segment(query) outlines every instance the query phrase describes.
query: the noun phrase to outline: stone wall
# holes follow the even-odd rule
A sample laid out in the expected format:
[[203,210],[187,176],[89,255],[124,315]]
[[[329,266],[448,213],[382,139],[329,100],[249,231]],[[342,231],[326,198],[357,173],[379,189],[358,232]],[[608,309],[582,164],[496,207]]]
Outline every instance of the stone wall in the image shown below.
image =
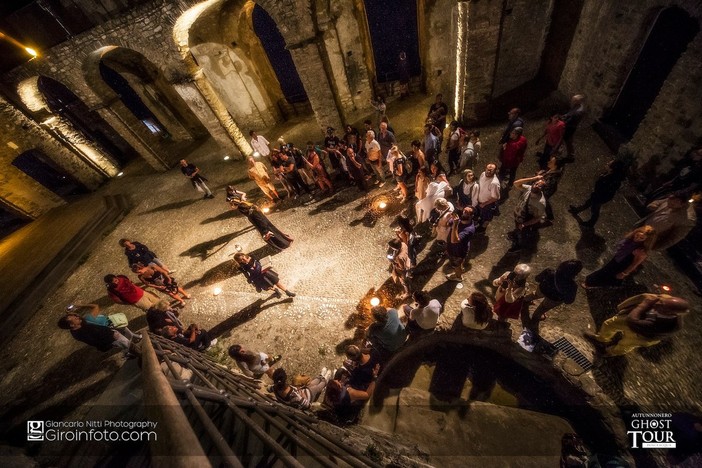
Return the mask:
[[426,90],[428,94],[442,93],[445,97],[444,101],[452,108],[455,78],[453,64],[455,60],[455,37],[452,33],[456,25],[454,11],[457,2],[453,0],[432,0],[419,3],[421,7],[424,2],[424,31],[419,32],[426,39],[421,42],[426,46],[420,52],[424,69]]
[[551,18],[552,0],[512,0],[507,2],[507,7],[504,13],[502,35],[499,47],[499,54],[494,86],[492,94],[493,98],[513,89],[535,77],[539,71],[544,44]]
[[[668,1],[645,0],[633,2],[586,0],[558,89],[566,95],[581,93],[587,96],[589,120],[600,119],[606,110],[614,105],[630,71],[634,65],[658,12],[669,6],[678,6],[699,20],[702,16],[702,4],[694,0]],[[702,54],[702,39],[699,32],[671,72],[632,140],[626,145],[626,149],[634,153],[640,166],[655,156],[658,161],[650,167],[657,172],[664,172],[702,136],[700,120],[702,101],[700,58]]]

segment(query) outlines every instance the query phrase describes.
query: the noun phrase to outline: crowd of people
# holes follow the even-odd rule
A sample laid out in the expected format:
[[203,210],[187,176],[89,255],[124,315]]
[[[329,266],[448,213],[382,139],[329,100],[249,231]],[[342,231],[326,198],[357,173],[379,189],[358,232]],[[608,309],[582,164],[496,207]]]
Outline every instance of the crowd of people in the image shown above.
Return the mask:
[[[322,395],[340,422],[354,422],[362,405],[372,397],[377,377],[392,356],[405,345],[435,331],[444,308],[439,299],[413,286],[422,237],[434,238],[430,254],[437,254],[436,269],[446,260],[451,270],[445,279],[462,289],[466,264],[472,259],[470,242],[487,232],[509,190],[517,193],[509,254],[516,254],[531,242],[536,231],[555,222],[551,203],[567,164],[575,161],[574,135],[585,111],[583,95],[573,96],[570,109],[551,113],[537,142],[546,141],[542,150],[537,153],[538,173],[516,178],[529,146],[523,131],[527,125],[519,108],[512,108],[496,148],[483,148],[479,129],[464,129],[456,120],[447,125],[448,107],[439,93],[427,113],[422,138],[413,140],[407,152],[403,152],[388,118],[385,103],[379,100],[377,129],[371,120],[366,120],[362,132],[347,124],[341,137],[329,126],[322,143],[307,142],[305,150],[279,138],[277,147],[253,130],[249,133],[255,153],[247,159],[248,176],[259,187],[268,205],[303,197],[326,196],[350,184],[363,192],[382,189],[392,179],[397,200],[407,208],[399,218],[387,251],[391,276],[400,291],[392,302],[399,301],[399,307],[374,306],[370,312],[373,320],[360,344],[346,347],[346,360],[337,370],[323,369],[315,377],[295,376],[290,383],[285,369],[272,369],[282,356],[247,350],[240,345],[231,346],[228,353],[245,375],[258,379],[266,375],[273,381],[272,392],[279,401],[305,410]],[[524,327],[535,330],[553,308],[574,302],[579,288],[615,288],[637,273],[651,251],[667,248],[682,239],[694,225],[693,203],[687,191],[679,190],[650,204],[651,213],[617,244],[612,260],[579,282],[582,264],[579,260],[567,260],[532,276],[532,268],[524,262],[490,280],[496,289],[492,298],[480,291],[465,292],[456,323],[477,333],[495,323],[519,319]],[[184,325],[179,318],[179,310],[190,297],[157,254],[143,244],[129,239],[120,239],[130,270],[138,275],[139,285],[124,275],[108,274],[104,279],[109,297],[116,303],[136,306],[146,313],[149,330],[195,350],[205,351],[218,340],[196,324]],[[650,346],[681,327],[681,315],[690,308],[683,299],[651,294],[633,297],[619,305],[617,315],[606,321],[599,333],[585,336],[607,355],[620,355],[640,346]],[[135,336],[116,316],[114,322],[100,314],[97,306],[88,303],[89,314],[82,318],[73,307],[58,325],[71,331],[73,337],[103,351],[116,346],[128,352]],[[620,160],[611,160],[596,181],[591,195],[583,204],[568,208],[584,228],[595,228],[602,206],[612,199],[626,176],[626,165]],[[232,209],[244,215],[265,242],[279,251],[290,247],[294,239],[274,225],[245,192],[231,185],[226,187],[226,199]],[[249,254],[238,252],[233,258],[247,280],[258,291],[271,291],[276,298],[296,296],[281,280],[277,272]],[[206,200],[214,197],[197,165],[181,160],[181,171]],[[578,214],[589,208],[590,219],[582,221]],[[171,298],[172,303],[160,298],[147,287]]]

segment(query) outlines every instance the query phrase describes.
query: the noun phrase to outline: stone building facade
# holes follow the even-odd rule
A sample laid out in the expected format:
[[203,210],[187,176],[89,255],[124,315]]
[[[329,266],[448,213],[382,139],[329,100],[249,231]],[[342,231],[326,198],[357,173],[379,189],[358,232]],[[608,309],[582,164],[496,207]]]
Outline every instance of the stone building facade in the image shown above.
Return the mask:
[[[364,0],[153,0],[141,2],[114,1],[110,10],[100,12],[101,23],[41,52],[39,57],[1,76],[0,124],[3,129],[0,157],[4,165],[0,186],[0,198],[5,209],[32,219],[63,201],[10,164],[19,153],[37,148],[91,190],[116,174],[125,163],[101,142],[81,136],[81,127],[52,108],[36,83],[44,77],[60,83],[110,127],[130,153],[143,158],[156,170],[171,168],[188,149],[209,137],[234,154],[249,155],[248,129],[268,129],[295,112],[287,100],[251,20],[257,4],[275,21],[299,75],[319,128],[338,127],[366,113],[379,90]],[[546,62],[550,65],[549,82],[559,95],[586,94],[590,121],[598,119],[614,106],[660,12],[674,5],[666,0],[417,0],[417,23],[423,90],[429,94],[442,92],[455,119],[477,124],[505,112],[498,98],[543,77]],[[702,35],[697,33],[674,65],[639,126],[625,147],[642,165],[656,157],[655,171],[662,171],[700,140],[702,93]],[[148,111],[146,118],[130,109],[108,76],[129,87]],[[695,0],[679,0],[675,6],[699,24],[702,7]],[[86,15],[95,15],[95,5],[88,0],[69,0]],[[571,19],[572,24],[562,21],[558,14]]]

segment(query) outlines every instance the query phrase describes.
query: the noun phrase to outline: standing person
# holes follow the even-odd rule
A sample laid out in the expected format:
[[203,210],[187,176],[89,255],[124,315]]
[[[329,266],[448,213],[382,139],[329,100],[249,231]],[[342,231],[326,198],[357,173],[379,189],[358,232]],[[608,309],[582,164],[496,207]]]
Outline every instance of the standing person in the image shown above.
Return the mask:
[[275,202],[280,201],[280,197],[272,183],[266,166],[261,161],[255,161],[253,157],[247,158],[248,170],[248,177],[253,180],[269,200]]
[[507,113],[508,121],[501,137],[498,143],[502,145],[507,142],[510,138],[511,133],[514,129],[519,128],[524,128],[524,121],[521,117],[521,110],[518,108],[513,108]]
[[272,149],[270,157],[270,161],[273,173],[275,178],[283,187],[287,194],[287,198],[293,197],[297,196],[295,190],[285,177],[285,172],[283,168],[283,164],[280,151],[277,149]]
[[287,181],[294,191],[294,198],[297,198],[304,190],[307,194],[311,193],[309,188],[300,175],[294,159],[286,153],[280,152],[280,158],[282,171]]
[[560,263],[556,269],[548,268],[540,272],[535,278],[538,285],[536,291],[532,294],[526,297],[525,301],[529,302],[540,298],[544,298],[532,315],[531,320],[534,323],[547,318],[546,312],[562,304],[572,304],[575,300],[577,292],[578,286],[575,279],[581,271],[583,266],[581,261],[577,260],[569,260]]
[[381,121],[378,136],[377,134],[376,139],[380,147],[381,156],[386,159],[389,165],[390,172],[393,173],[392,157],[391,150],[393,146],[396,146],[397,142],[395,136],[388,128],[388,124]]
[[314,146],[313,142],[309,141],[307,143],[307,150],[305,158],[305,162],[312,171],[315,179],[322,193],[329,191],[333,192],[334,188],[332,183],[328,176],[326,169],[324,168],[320,154]]
[[406,158],[396,145],[391,148],[389,153],[392,158],[392,169],[400,194],[397,198],[400,198],[400,203],[404,203],[408,197],[408,189],[406,185],[406,182],[408,175],[406,171]]
[[265,352],[256,352],[247,350],[242,346],[238,344],[233,344],[228,349],[228,354],[236,363],[244,375],[257,379],[259,379],[265,374],[272,378],[273,370],[271,367],[282,359],[282,355],[276,355],[269,357]]
[[407,299],[410,295],[410,289],[407,278],[412,268],[412,263],[409,254],[409,246],[398,237],[388,242],[388,252],[387,257],[391,264],[391,272],[392,278],[395,284],[399,283],[403,289],[403,294],[401,295],[401,299]]
[[511,132],[507,142],[503,143],[502,148],[500,171],[499,175],[502,182],[503,188],[511,188],[514,181],[517,169],[524,159],[527,147],[527,140],[522,134],[523,131],[522,127],[516,127]]
[[485,295],[479,292],[473,292],[469,297],[461,302],[461,320],[464,327],[476,330],[482,330],[487,327],[493,315],[493,311],[489,304]]
[[497,209],[501,194],[501,184],[499,179],[496,174],[496,165],[493,163],[487,163],[485,170],[479,177],[478,182],[479,187],[477,209],[480,222],[479,231],[485,231],[487,227],[496,214]]
[[413,140],[411,144],[412,151],[411,151],[413,158],[416,162],[417,169],[424,167],[428,169],[429,165],[428,165],[426,157],[421,148],[422,144],[419,140]]
[[203,198],[214,198],[214,196],[205,182],[208,180],[200,173],[200,168],[193,163],[189,163],[184,159],[180,159],[180,170],[191,182],[197,191],[206,193]]
[[423,151],[427,164],[431,164],[438,159],[441,147],[439,138],[432,132],[433,125],[427,123],[424,128],[424,134]]
[[585,107],[584,103],[585,99],[584,95],[577,94],[571,98],[571,107],[569,111],[561,117],[565,124],[565,130],[563,138],[567,151],[566,162],[573,162],[575,157],[574,139],[574,135],[585,114]]
[[495,299],[494,311],[497,316],[499,321],[505,321],[508,319],[519,319],[524,305],[524,297],[534,292],[527,280],[531,272],[531,267],[526,264],[518,264],[513,271],[507,271],[493,281],[493,286],[497,287]]
[[439,145],[443,137],[443,131],[446,126],[446,117],[448,113],[448,107],[443,101],[443,95],[440,93],[436,95],[435,102],[431,105],[427,114],[427,118],[431,119],[433,125],[439,129],[440,133],[439,140]]
[[451,229],[446,248],[450,265],[454,268],[454,272],[446,276],[446,280],[462,282],[463,265],[467,258],[470,251],[470,243],[475,233],[475,226],[473,220],[473,207],[464,208],[460,217],[454,213],[452,214]]
[[349,124],[345,125],[345,133],[343,139],[347,145],[353,147],[354,151],[359,152],[361,149],[360,133],[356,128]]
[[233,258],[238,264],[240,269],[246,278],[248,283],[252,284],[258,292],[263,291],[273,290],[275,297],[279,298],[282,297],[281,290],[289,297],[294,297],[297,295],[286,288],[280,281],[278,274],[271,268],[263,269],[261,263],[256,259],[239,251]]
[[431,212],[434,207],[435,201],[440,198],[445,198],[447,189],[451,190],[448,182],[444,178],[439,178],[436,180],[430,181],[427,187],[425,197],[419,200],[415,205],[417,224],[421,223],[428,220]]
[[684,239],[696,224],[696,219],[695,204],[698,200],[698,196],[693,196],[691,201],[685,192],[677,192],[665,198],[653,202],[646,207],[651,213],[637,222],[636,226],[649,225],[656,231],[656,240],[651,248],[658,251],[667,249]]
[[538,159],[539,168],[543,170],[546,169],[549,159],[552,154],[557,154],[563,141],[566,125],[560,118],[559,113],[554,113],[548,120],[545,127],[544,133],[537,139],[536,144],[538,145],[545,136],[545,143],[544,148]]
[[269,141],[264,137],[260,135],[257,135],[256,131],[250,130],[249,134],[251,138],[250,143],[255,152],[258,152],[260,156],[264,157],[268,157],[271,153],[269,145]]
[[[601,206],[612,200],[617,192],[626,176],[626,166],[622,160],[611,160],[607,165],[604,172],[600,174],[588,199],[579,206],[570,205],[568,209],[570,213],[574,215],[580,224],[585,227],[594,227],[598,220],[600,215]],[[590,207],[591,214],[590,219],[586,221],[582,221],[577,215]]]
[[432,299],[426,291],[415,291],[412,296],[414,300],[414,304],[410,305],[406,304],[402,306],[406,321],[406,329],[410,339],[415,339],[421,336],[432,332],[437,325],[441,313],[442,305],[437,299]]
[[388,362],[394,353],[405,343],[407,336],[406,330],[400,319],[396,309],[387,309],[381,305],[372,307],[371,312],[375,322],[369,326],[366,332],[366,339],[372,344],[372,352],[376,357],[377,361],[382,365]]
[[365,192],[369,189],[366,184],[366,176],[362,162],[352,146],[348,146],[346,150],[349,172],[357,187],[361,192]]
[[121,275],[108,274],[104,278],[105,283],[109,297],[116,303],[126,305],[133,305],[145,311],[154,306],[159,302],[159,298],[153,294],[141,288],[130,281],[128,277]]
[[647,347],[657,345],[663,339],[679,331],[682,327],[683,322],[682,317],[689,312],[689,303],[684,299],[664,294],[641,294],[627,299],[617,306],[617,314],[604,322],[597,334],[586,332],[582,334],[608,356],[620,356],[628,353],[640,347]]
[[375,184],[382,188],[385,183],[385,171],[383,165],[384,155],[382,157],[381,148],[378,142],[375,138],[375,132],[369,129],[366,133],[366,143],[365,141],[366,157],[368,163],[376,174],[377,180]]
[[398,226],[393,230],[400,241],[407,245],[411,268],[406,277],[411,279],[412,275],[412,270],[415,266],[416,268],[419,245],[421,237],[414,232],[413,224],[408,216],[401,214],[396,218]]
[[451,214],[455,211],[455,207],[444,198],[439,198],[435,200],[434,207],[430,216],[430,221],[432,222],[434,234],[436,238],[435,242],[445,248],[445,245],[451,232],[451,222],[452,218]]
[[645,261],[652,246],[655,241],[655,231],[651,226],[645,225],[634,230],[627,234],[617,245],[613,258],[600,269],[588,275],[582,285],[584,288],[617,286],[621,284],[625,278],[629,276],[636,271],[641,264]]
[[[62,329],[69,330],[73,338],[97,349],[100,351],[105,352],[113,348],[118,348],[124,352],[125,357],[131,357],[129,350],[131,340],[117,329],[110,328],[109,326],[89,322],[79,315],[73,312],[69,312],[58,320],[57,326]],[[124,330],[133,336],[135,335],[125,327]],[[98,307],[95,303],[88,305]]]
[[458,121],[452,121],[449,127],[449,137],[447,141],[446,147],[448,158],[449,171],[448,175],[450,176],[459,170],[461,155],[460,142],[461,138],[465,133],[459,126]]
[[512,236],[512,245],[508,252],[517,252],[521,249],[526,238],[536,226],[543,222],[546,216],[546,199],[542,190],[545,184],[541,175],[517,180],[513,187],[523,192],[515,208],[514,213],[515,229]]
[[401,51],[398,58],[398,66],[397,66],[399,78],[400,88],[400,99],[404,99],[410,95],[409,86],[410,77],[409,70],[409,66],[407,56],[405,51]]
[[158,257],[157,254],[152,251],[145,245],[136,241],[124,238],[119,240],[119,245],[124,248],[124,252],[127,257],[129,266],[139,263],[146,265],[156,265],[164,269],[170,274],[172,271],[167,267],[163,263]]
[[[425,167],[420,167],[415,178],[415,182],[414,186],[415,192],[415,197],[419,200],[423,200],[426,196],[428,187],[431,180],[428,174],[428,169]],[[419,215],[416,216],[419,218]]]
[[472,170],[477,162],[478,160],[478,154],[475,150],[474,144],[473,131],[471,134],[461,133],[459,140],[459,169],[466,167]]
[[456,200],[458,208],[462,209],[469,206],[475,208],[478,204],[480,186],[475,177],[474,172],[470,169],[466,169],[463,174],[463,177],[457,186],[453,190]]
[[282,368],[278,368],[272,373],[273,387],[273,391],[278,401],[295,408],[306,410],[310,408],[312,403],[316,402],[319,397],[326,387],[328,380],[331,380],[331,372],[324,367],[319,375],[309,380],[305,385],[297,387],[287,384],[288,377],[286,371]]
[[[190,299],[191,297],[182,287],[178,285],[177,281],[173,278],[163,269],[156,265],[145,266],[139,263],[132,265],[132,271],[137,274],[141,282],[147,287],[152,287],[157,290],[167,294],[181,304],[181,306],[185,306],[185,302],[182,298]],[[183,298],[178,294],[182,294]]]
[[559,182],[564,172],[564,164],[562,160],[557,158],[553,153],[550,157],[545,170],[541,170],[536,174],[543,177],[544,186],[542,187],[542,191],[546,199],[546,220],[554,220],[552,205],[550,201],[557,191]]
[[376,111],[376,119],[379,125],[382,121],[382,117],[386,117],[386,112],[387,108],[384,97],[382,95],[378,95],[376,99],[370,101],[372,106]]

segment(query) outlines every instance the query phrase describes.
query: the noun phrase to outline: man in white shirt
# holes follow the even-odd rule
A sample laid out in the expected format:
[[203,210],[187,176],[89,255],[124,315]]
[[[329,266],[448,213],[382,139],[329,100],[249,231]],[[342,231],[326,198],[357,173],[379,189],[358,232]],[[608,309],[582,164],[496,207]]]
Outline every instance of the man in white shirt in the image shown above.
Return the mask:
[[403,309],[407,323],[406,328],[409,334],[410,339],[414,339],[422,335],[429,333],[435,329],[440,315],[442,306],[438,300],[429,298],[431,297],[424,291],[417,291],[413,293],[414,305],[404,305]]
[[496,173],[496,165],[493,163],[488,163],[484,172],[480,175],[479,182],[478,203],[477,207],[479,211],[480,224],[477,230],[484,231],[494,216],[497,209],[497,205],[500,198],[501,185]]
[[261,156],[266,157],[270,154],[269,142],[262,136],[257,135],[257,133],[253,130],[250,131],[251,140],[250,142],[254,152],[258,152]]

